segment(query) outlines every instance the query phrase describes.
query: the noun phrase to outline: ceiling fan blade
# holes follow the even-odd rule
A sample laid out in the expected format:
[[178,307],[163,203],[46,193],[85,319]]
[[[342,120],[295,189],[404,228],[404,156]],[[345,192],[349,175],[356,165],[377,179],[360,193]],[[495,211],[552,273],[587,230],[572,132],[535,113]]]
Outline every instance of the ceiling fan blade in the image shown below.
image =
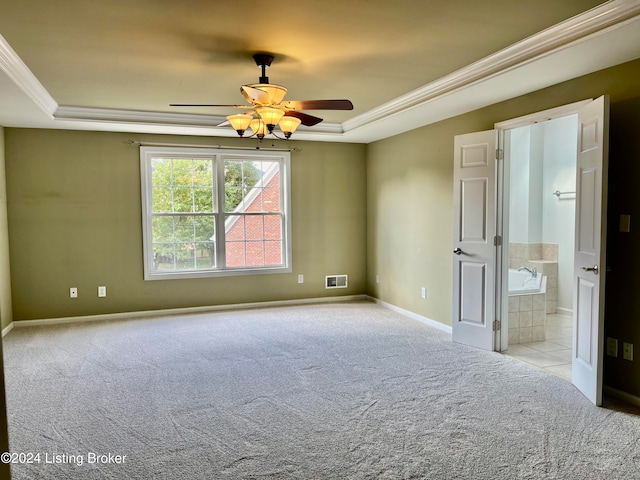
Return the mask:
[[263,105],[267,105],[269,102],[269,97],[268,93],[263,90],[246,85],[240,87],[241,92],[245,99],[251,103],[257,103]]
[[351,101],[344,99],[338,100],[318,100],[288,101],[282,102],[281,106],[287,109],[296,110],[309,110],[313,109],[320,110],[353,110],[353,105]]
[[170,106],[181,107],[217,107],[240,108],[254,108],[251,106],[245,105],[241,105],[219,104],[170,104]]
[[230,123],[230,122],[227,120],[223,122],[215,126],[220,127],[226,126],[231,124]]
[[313,126],[323,121],[323,119],[318,117],[313,116],[297,111],[289,111],[285,113],[285,116],[292,116],[300,119],[302,124],[306,126]]

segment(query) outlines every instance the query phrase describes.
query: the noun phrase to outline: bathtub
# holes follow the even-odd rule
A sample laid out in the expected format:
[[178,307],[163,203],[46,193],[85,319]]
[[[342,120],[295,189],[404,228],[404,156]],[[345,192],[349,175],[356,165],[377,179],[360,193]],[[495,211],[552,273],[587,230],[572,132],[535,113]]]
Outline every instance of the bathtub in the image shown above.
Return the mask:
[[542,281],[543,275],[539,272],[534,278],[527,270],[519,271],[515,269],[508,269],[508,295],[519,295],[540,293],[542,290]]

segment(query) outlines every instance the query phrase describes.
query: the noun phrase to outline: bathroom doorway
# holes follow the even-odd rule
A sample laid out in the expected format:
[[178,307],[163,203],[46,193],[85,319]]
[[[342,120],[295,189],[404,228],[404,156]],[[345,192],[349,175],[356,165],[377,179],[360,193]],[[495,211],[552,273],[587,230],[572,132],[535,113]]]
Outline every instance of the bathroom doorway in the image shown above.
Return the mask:
[[558,118],[506,130],[504,134],[505,196],[508,200],[504,213],[505,217],[503,262],[507,264],[507,294],[506,298],[508,347],[505,353],[571,381],[572,369],[574,243],[575,239],[575,216],[578,118],[575,113]]
[[[575,243],[572,289],[573,323],[571,350],[571,382],[596,406],[602,403],[604,316],[605,301],[607,168],[609,103],[606,95],[596,99],[584,101],[496,124],[494,130],[462,134],[454,136],[454,231],[452,247],[453,284],[452,341],[488,350],[504,351],[508,349],[508,257],[510,209],[510,161],[501,161],[505,156],[505,137],[512,141],[510,130],[577,114],[577,127],[575,182]],[[542,207],[531,201],[532,191],[528,192],[527,198],[531,209],[531,217],[540,216]],[[550,193],[559,200],[564,190],[551,186]],[[544,168],[542,172],[529,170],[528,176],[536,175],[544,179]],[[538,261],[544,262],[541,243]],[[542,189],[536,187],[535,191],[541,199]],[[527,262],[532,260],[527,253]],[[544,280],[544,273],[538,279]],[[535,305],[541,305],[539,298]]]

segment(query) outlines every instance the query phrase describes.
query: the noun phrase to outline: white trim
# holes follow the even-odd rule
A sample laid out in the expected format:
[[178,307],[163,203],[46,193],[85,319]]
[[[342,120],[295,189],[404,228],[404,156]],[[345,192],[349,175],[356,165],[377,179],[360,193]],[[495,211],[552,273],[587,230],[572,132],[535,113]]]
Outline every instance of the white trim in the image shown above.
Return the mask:
[[609,396],[623,401],[627,403],[635,406],[640,407],[640,397],[624,392],[609,386],[604,385],[604,392]]
[[[292,157],[289,151],[261,150],[221,150],[214,148],[188,148],[164,146],[140,146],[141,197],[142,215],[144,280],[148,281],[252,275],[292,273],[292,237],[290,192],[291,188],[290,162]],[[213,212],[209,212],[216,222],[216,268],[197,270],[157,271],[153,270],[152,227],[151,217],[152,209],[152,197],[151,160],[157,156],[166,156],[170,158],[188,157],[212,160],[215,173],[213,181],[215,186],[215,206]],[[283,221],[283,265],[257,267],[229,268],[223,266],[225,255],[225,236],[228,230],[224,221],[225,184],[224,160],[232,157],[262,161],[275,162],[279,165],[280,181],[281,217]]]
[[275,307],[318,304],[369,300],[365,294],[297,299],[233,304],[156,310],[82,316],[45,319],[25,320],[14,321],[13,326],[21,328],[49,325],[90,322],[99,321],[128,320],[159,317],[163,316],[195,314],[212,312]]
[[[94,122],[105,122],[171,125],[206,127],[213,129],[219,128],[215,126],[225,121],[226,117],[219,115],[193,114],[179,113],[157,112],[137,110],[111,109],[105,108],[83,107],[68,106],[62,105],[57,108],[54,115],[56,120],[78,120]],[[221,129],[228,130],[230,127],[218,127]],[[238,135],[233,131],[234,135]]]
[[53,119],[53,114],[59,106],[53,98],[9,44],[4,37],[0,34],[0,71],[3,71],[30,99],[35,104],[49,117]]
[[11,322],[8,326],[3,329],[2,330],[1,335],[3,339],[14,327],[14,322]]
[[[122,124],[178,126],[185,127],[205,127],[217,136],[223,136],[238,137],[237,133],[227,125],[223,126],[217,126],[226,121],[226,117],[221,115],[192,114],[175,112],[157,112],[151,111],[85,107],[62,105],[56,106],[53,116],[56,121],[66,121],[103,122]],[[338,123],[322,122],[324,123],[311,127],[300,126],[296,132],[305,132],[338,135],[343,134],[343,125]],[[267,136],[264,140],[270,140],[271,136]]]
[[494,128],[505,130],[547,121],[566,116],[577,114],[579,109],[593,101],[593,99],[587,99],[553,108],[500,122],[494,124]]
[[420,322],[445,332],[452,335],[452,327],[437,321],[402,308],[389,303],[383,301],[374,297],[367,296],[369,300],[386,308],[393,311],[401,314],[412,319]]
[[573,316],[573,309],[566,308],[560,307],[556,307],[556,311],[558,314],[569,315]]

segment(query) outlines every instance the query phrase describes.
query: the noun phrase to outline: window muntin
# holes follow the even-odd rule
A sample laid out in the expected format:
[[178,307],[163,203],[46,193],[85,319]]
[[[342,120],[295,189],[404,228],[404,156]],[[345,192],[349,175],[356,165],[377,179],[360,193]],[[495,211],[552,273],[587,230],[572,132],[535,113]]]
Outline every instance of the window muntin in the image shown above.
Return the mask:
[[291,272],[290,232],[288,183],[289,154],[281,152],[211,152],[200,149],[141,147],[141,166],[143,185],[143,213],[145,268],[145,279],[155,279],[264,273]]

